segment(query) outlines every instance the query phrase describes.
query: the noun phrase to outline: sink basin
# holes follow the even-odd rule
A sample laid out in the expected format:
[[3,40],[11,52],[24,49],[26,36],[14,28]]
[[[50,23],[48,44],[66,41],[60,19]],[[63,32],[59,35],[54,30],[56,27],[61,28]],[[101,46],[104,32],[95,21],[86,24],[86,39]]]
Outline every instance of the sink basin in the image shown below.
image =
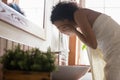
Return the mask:
[[79,80],[80,79],[89,71],[90,67],[91,66],[85,66],[81,65],[79,66],[58,66],[58,70],[52,73],[52,80]]

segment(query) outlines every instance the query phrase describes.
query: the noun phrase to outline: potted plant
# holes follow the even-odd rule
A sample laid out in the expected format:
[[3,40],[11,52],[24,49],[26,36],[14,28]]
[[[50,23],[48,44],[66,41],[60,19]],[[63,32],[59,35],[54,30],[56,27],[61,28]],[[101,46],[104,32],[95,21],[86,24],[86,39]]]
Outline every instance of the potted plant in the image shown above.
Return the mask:
[[55,70],[56,70],[55,60],[55,56],[54,55],[51,51],[50,48],[46,51],[48,52],[43,52],[36,48],[34,49],[24,51],[23,49],[22,51],[19,45],[14,48],[16,49],[5,50],[5,54],[0,58],[0,60],[3,66],[3,78],[6,80],[28,80],[26,79],[31,80],[51,80],[51,78],[50,73]]

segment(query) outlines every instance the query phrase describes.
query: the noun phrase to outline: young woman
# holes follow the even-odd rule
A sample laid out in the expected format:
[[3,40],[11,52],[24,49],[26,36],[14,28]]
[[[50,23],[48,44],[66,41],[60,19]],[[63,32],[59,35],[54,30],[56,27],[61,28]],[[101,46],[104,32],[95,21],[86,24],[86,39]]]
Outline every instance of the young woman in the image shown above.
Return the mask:
[[78,36],[81,41],[89,47],[94,49],[98,48],[103,52],[105,63],[106,61],[106,65],[104,69],[105,73],[106,80],[120,80],[120,45],[120,28],[119,24],[114,21],[110,16],[108,16],[105,14],[88,9],[84,8],[82,8],[78,7],[76,3],[72,2],[61,2],[54,6],[51,15],[51,20],[52,24],[54,24],[59,30],[61,32],[65,34],[70,35],[74,34]]

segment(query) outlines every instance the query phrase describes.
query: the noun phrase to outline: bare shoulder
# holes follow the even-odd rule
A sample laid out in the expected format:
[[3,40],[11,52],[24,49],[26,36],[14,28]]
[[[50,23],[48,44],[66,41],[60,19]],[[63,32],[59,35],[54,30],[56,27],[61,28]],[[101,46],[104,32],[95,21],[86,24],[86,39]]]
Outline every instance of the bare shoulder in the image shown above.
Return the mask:
[[80,9],[76,11],[74,16],[82,15],[81,16],[82,20],[85,16],[86,17],[91,26],[92,26],[94,22],[101,13],[93,10],[84,8],[80,8]]

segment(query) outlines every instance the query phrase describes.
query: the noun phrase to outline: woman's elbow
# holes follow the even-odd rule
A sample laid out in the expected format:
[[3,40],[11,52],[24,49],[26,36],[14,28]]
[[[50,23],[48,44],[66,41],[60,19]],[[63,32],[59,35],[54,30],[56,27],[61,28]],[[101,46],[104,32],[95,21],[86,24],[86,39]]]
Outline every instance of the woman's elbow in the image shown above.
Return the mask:
[[93,43],[93,45],[91,47],[94,49],[98,48],[97,47],[97,43]]

